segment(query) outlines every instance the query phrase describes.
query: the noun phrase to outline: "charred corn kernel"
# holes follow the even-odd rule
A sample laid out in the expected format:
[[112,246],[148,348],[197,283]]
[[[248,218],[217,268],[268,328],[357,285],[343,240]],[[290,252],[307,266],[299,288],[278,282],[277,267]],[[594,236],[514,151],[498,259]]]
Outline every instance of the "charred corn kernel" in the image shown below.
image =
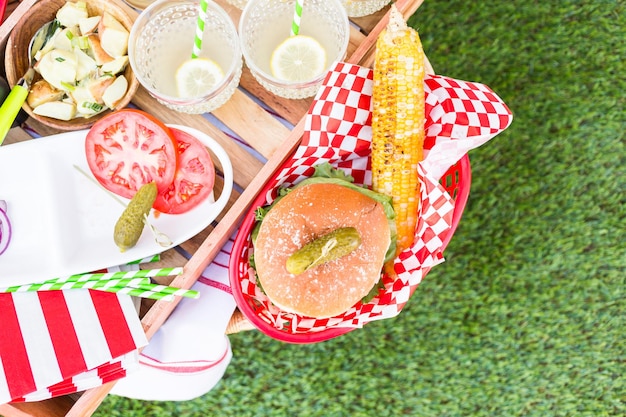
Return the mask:
[[374,70],[372,130],[372,187],[375,191],[392,196],[396,219],[399,252],[409,247],[414,239],[419,200],[418,165],[423,157],[425,107],[424,84],[424,53],[418,33],[413,29],[408,27],[402,16],[395,6],[391,7],[389,24],[377,39]]

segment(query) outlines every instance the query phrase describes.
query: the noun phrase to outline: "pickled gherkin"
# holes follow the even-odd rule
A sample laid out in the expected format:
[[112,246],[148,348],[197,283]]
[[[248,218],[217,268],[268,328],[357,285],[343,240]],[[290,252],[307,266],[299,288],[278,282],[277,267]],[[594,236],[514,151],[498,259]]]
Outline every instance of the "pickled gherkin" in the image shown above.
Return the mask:
[[143,218],[148,215],[157,197],[157,186],[155,182],[151,182],[143,185],[135,194],[121,215],[116,224],[114,230],[114,240],[121,252],[134,247],[137,243],[143,231],[145,223]]
[[348,254],[357,249],[361,242],[360,236],[356,228],[352,227],[343,227],[334,230],[313,240],[292,254],[286,261],[286,268],[289,273],[297,275],[317,266],[340,258]]

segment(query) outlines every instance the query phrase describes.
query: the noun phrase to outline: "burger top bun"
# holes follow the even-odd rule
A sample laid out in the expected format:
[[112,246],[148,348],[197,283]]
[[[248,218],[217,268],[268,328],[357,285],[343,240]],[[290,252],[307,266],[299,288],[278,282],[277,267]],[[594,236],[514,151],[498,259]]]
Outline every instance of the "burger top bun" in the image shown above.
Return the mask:
[[[391,240],[389,225],[381,204],[361,193],[336,184],[314,183],[295,188],[285,196],[265,215],[255,242],[254,256],[259,281],[265,293],[275,305],[285,311],[316,318],[331,317],[345,312],[365,296],[379,280],[386,252]],[[289,256],[311,241],[340,227],[355,227],[360,234],[361,244],[349,254],[338,259],[321,264],[297,275],[289,274],[285,265]]]

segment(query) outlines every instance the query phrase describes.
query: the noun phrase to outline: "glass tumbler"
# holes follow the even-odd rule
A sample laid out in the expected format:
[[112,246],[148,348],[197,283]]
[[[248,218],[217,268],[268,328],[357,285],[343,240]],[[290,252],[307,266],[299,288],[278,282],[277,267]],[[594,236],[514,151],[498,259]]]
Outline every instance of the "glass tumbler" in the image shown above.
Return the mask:
[[157,0],[139,14],[130,32],[128,51],[130,64],[140,84],[155,98],[170,109],[185,113],[197,114],[211,112],[226,103],[234,93],[239,84],[243,63],[237,30],[229,15],[213,1],[208,2],[206,19],[202,36],[202,46],[198,58],[210,59],[220,66],[225,76],[207,94],[200,97],[180,97],[176,83],[176,73],[183,63],[191,59],[200,8],[199,0]]
[[337,62],[345,58],[350,36],[350,26],[347,14],[341,0],[304,0],[299,30],[299,34],[315,38],[324,49],[326,54],[326,67],[323,73],[310,80],[291,82],[279,79],[272,75],[270,60],[273,52],[290,34],[295,8],[295,0],[249,0],[242,12],[239,23],[239,33],[242,51],[246,64],[255,78],[264,88],[278,96],[285,98],[298,99],[314,96],[317,92],[329,69]]
[[391,2],[391,0],[343,0],[344,5],[346,9],[348,16],[353,17],[360,17],[372,14],[378,11]]

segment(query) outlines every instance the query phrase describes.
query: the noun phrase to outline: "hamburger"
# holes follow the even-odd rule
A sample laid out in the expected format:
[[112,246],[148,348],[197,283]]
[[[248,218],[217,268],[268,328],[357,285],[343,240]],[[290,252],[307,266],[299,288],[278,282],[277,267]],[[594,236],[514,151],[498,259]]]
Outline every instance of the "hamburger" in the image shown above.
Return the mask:
[[396,240],[394,213],[391,198],[353,183],[353,178],[325,163],[317,166],[314,175],[291,188],[279,190],[279,195],[271,205],[258,209],[256,215],[257,223],[252,233],[254,251],[250,262],[256,271],[258,284],[271,301],[283,311],[316,318],[331,317],[342,313],[378,289],[383,264],[395,256]]

